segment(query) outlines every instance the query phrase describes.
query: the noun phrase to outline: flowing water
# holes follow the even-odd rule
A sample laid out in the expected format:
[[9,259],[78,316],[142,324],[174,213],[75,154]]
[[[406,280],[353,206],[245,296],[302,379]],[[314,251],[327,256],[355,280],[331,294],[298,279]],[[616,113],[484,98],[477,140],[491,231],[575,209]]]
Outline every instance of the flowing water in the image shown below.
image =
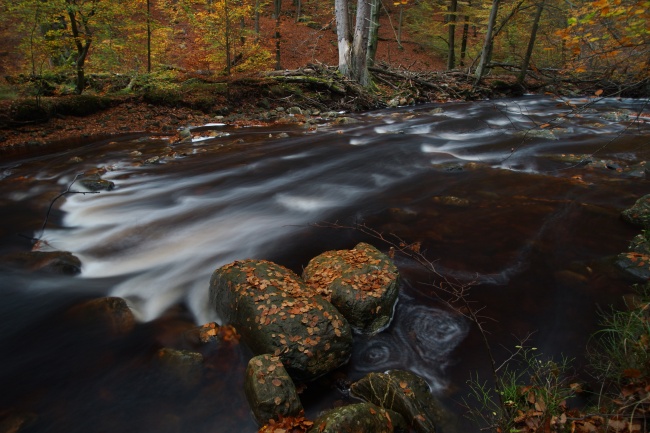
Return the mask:
[[[41,155],[4,157],[0,163],[1,253],[31,248],[27,237],[38,237],[50,202],[64,190],[83,191],[74,176],[99,169],[116,189],[95,194],[70,193],[54,202],[39,248],[71,251],[83,261],[82,274],[76,277],[45,277],[2,268],[0,315],[0,415],[25,420],[26,432],[188,432],[256,432],[242,389],[243,370],[250,355],[244,347],[224,345],[205,354],[204,376],[200,386],[185,386],[157,373],[154,356],[160,346],[183,347],[182,336],[190,327],[218,319],[207,305],[208,281],[214,268],[244,258],[270,259],[299,273],[311,258],[325,250],[350,248],[364,240],[386,251],[389,245],[358,230],[331,227],[360,225],[419,246],[420,250],[445,277],[474,285],[469,296],[483,311],[497,357],[506,356],[499,347],[514,347],[520,338],[533,332],[530,342],[549,355],[567,354],[582,364],[585,344],[598,319],[597,308],[618,303],[631,284],[612,267],[610,258],[624,251],[637,230],[622,223],[619,213],[649,191],[642,163],[650,157],[650,123],[646,100],[561,100],[544,97],[528,97],[517,99],[403,108],[356,115],[357,124],[324,123],[312,129],[296,126],[234,128],[224,125],[209,125],[191,143],[171,144],[167,137],[135,136],[58,146]],[[356,337],[352,361],[333,376],[308,385],[303,397],[308,417],[348,397],[336,388],[340,378],[355,380],[367,372],[406,368],[425,377],[443,404],[458,417],[459,431],[470,431],[459,408],[471,372],[487,376],[487,358],[476,329],[463,316],[449,307],[432,284],[434,276],[406,257],[395,256],[403,281],[392,327],[373,338]],[[73,321],[70,309],[81,301],[107,295],[125,298],[139,320],[136,329],[126,337],[112,338]],[[593,164],[588,165],[572,155],[592,155]]]

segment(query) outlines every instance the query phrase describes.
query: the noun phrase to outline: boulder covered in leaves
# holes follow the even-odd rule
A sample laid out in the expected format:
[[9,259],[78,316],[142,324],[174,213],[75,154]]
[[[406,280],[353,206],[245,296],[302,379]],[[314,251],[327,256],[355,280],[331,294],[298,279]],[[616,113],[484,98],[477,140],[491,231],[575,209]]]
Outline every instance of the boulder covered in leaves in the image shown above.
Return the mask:
[[638,282],[642,282],[650,280],[650,241],[646,232],[638,235],[631,241],[628,252],[619,254],[616,260],[616,265],[630,277]]
[[369,432],[378,433],[392,433],[400,430],[396,430],[393,425],[393,420],[387,411],[371,403],[364,402],[336,408],[326,412],[315,420],[312,428],[306,433],[365,433]]
[[632,207],[623,211],[621,214],[623,220],[633,225],[644,228],[650,228],[650,193],[638,199]]
[[351,354],[352,338],[349,324],[337,309],[303,282],[295,273],[279,265],[267,261],[245,260],[231,263],[214,271],[210,283],[210,302],[224,323],[233,325],[241,335],[241,339],[256,355],[271,354],[278,356],[290,375],[296,380],[312,380],[331,371],[347,362]]
[[364,334],[374,334],[386,328],[390,323],[398,294],[398,272],[391,259],[371,245],[364,243],[360,243],[351,250],[328,251],[312,259],[303,272],[303,278],[307,283],[324,296],[343,314],[354,330]]
[[393,370],[386,373],[371,373],[351,385],[351,395],[374,404],[383,408],[392,410],[400,414],[410,426],[420,433],[428,433],[435,432],[436,426],[440,426],[448,423],[448,414],[432,394],[426,381],[419,376],[411,372],[399,370]]
[[301,415],[303,409],[294,384],[283,365],[278,356],[266,354],[253,357],[248,364],[245,376],[244,389],[249,405],[258,424],[265,425],[271,420],[278,420],[288,417],[297,417]]

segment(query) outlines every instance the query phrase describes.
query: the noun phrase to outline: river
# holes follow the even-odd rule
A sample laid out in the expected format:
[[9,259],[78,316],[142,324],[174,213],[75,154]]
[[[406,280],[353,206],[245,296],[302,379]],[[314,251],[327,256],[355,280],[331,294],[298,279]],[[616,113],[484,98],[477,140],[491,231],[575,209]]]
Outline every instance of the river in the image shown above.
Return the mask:
[[[529,343],[550,356],[573,356],[578,369],[584,364],[584,348],[598,321],[598,310],[619,303],[631,284],[612,267],[610,258],[625,250],[637,231],[620,220],[619,213],[649,191],[642,163],[650,158],[650,122],[647,100],[565,99],[531,96],[516,99],[406,107],[351,116],[358,122],[322,123],[309,129],[297,125],[239,128],[218,124],[206,126],[191,142],[171,144],[168,137],[135,135],[92,142],[84,138],[29,156],[0,156],[0,254],[32,248],[28,237],[38,237],[50,202],[69,187],[82,192],[74,176],[99,170],[103,179],[114,181],[115,189],[94,194],[69,193],[56,201],[42,236],[42,248],[70,251],[83,261],[82,273],[75,277],[37,275],[0,268],[0,414],[27,420],[21,432],[256,432],[242,389],[243,370],[250,355],[242,346],[216,348],[206,359],[203,385],[188,389],[154,375],[154,355],[160,347],[180,345],[178,336],[191,327],[218,319],[207,305],[208,281],[213,270],[236,259],[253,258],[275,261],[299,273],[311,258],[327,250],[349,248],[364,240],[387,252],[388,245],[358,230],[323,226],[363,226],[415,245],[443,276],[473,286],[467,297],[481,309],[497,359],[504,359],[520,338],[532,333]],[[445,303],[445,296],[435,289],[434,277],[408,257],[395,256],[403,281],[392,327],[372,338],[356,337],[353,358],[334,378],[356,380],[367,372],[403,367],[425,377],[442,403],[458,417],[459,431],[472,431],[462,416],[461,400],[467,393],[466,381],[477,372],[488,380],[487,358],[475,326]],[[124,338],[110,338],[74,324],[68,311],[79,302],[101,296],[117,296],[126,299],[139,321],[134,331]],[[324,379],[308,385],[303,397],[308,418],[348,397],[336,387],[338,380]],[[591,165],[565,155],[591,155]]]

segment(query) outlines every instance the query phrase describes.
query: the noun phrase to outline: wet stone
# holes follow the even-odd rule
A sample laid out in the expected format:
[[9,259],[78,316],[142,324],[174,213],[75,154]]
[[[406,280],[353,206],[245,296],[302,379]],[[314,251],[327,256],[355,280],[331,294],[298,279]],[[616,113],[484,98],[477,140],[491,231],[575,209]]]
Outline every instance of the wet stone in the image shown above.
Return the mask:
[[191,388],[197,385],[201,382],[203,371],[202,372],[203,357],[200,353],[186,350],[180,350],[169,348],[161,348],[156,354],[156,360],[164,377],[167,381],[179,384],[185,388]]
[[625,210],[621,213],[621,218],[625,221],[635,226],[646,228],[650,228],[650,193],[638,199],[634,205],[630,208]]
[[376,433],[392,433],[399,430],[394,430],[393,421],[387,411],[371,403],[366,402],[341,407],[330,410],[319,417],[314,421],[314,426],[306,433],[342,433],[340,432],[361,433],[371,432]]
[[245,260],[231,263],[214,271],[210,283],[210,302],[223,323],[233,325],[241,336],[241,341],[247,345],[255,355],[270,354],[277,355],[294,380],[312,380],[331,371],[347,362],[351,354],[352,338],[350,327],[347,321],[335,307],[303,282],[295,273],[279,265],[267,261]]
[[638,282],[644,282],[650,280],[650,241],[644,232],[638,235],[630,242],[629,251],[619,254],[616,259],[616,266],[620,269],[629,277]]
[[98,174],[90,174],[92,175],[87,175],[79,179],[78,183],[88,190],[93,192],[102,191],[108,191],[112,190],[115,186],[113,182],[102,179]]
[[117,297],[104,297],[93,299],[74,306],[67,311],[66,315],[70,318],[83,323],[85,326],[92,325],[102,325],[108,333],[115,336],[125,335],[129,333],[134,329],[136,322],[134,315],[124,299]]
[[8,254],[0,257],[0,263],[12,267],[20,269],[51,274],[64,275],[78,275],[81,271],[81,261],[70,252],[60,251],[31,251],[27,252],[21,252]]
[[365,334],[372,335],[386,328],[392,319],[394,307],[398,297],[399,277],[397,269],[390,259],[370,244],[360,243],[351,250],[328,251],[312,259],[302,273],[304,281],[332,302],[348,321],[355,331]]
[[254,416],[259,425],[263,425],[272,420],[278,420],[284,417],[297,416],[303,412],[303,408],[297,394],[295,386],[278,356],[264,354],[252,358],[249,362],[245,374],[244,391]]
[[428,385],[424,379],[413,373],[400,370],[393,370],[386,373],[370,373],[360,380],[352,384],[351,389],[352,395],[386,409],[392,410],[399,413],[418,433],[435,432],[437,427],[449,424],[449,415],[431,393]]

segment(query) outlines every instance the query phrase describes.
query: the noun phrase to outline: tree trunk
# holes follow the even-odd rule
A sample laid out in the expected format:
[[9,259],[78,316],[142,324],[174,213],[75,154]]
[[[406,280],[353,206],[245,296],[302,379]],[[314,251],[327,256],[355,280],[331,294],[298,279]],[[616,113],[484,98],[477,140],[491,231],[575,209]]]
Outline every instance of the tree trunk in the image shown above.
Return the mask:
[[273,18],[277,20],[279,20],[281,12],[281,6],[282,0],[274,0],[274,11]]
[[226,67],[226,71],[227,75],[231,75],[231,65],[232,61],[231,50],[231,28],[230,15],[229,0],[225,0],[224,4],[225,22],[225,27],[224,31],[225,35]]
[[254,28],[256,37],[255,41],[257,42],[259,41],[260,29],[260,0],[256,0],[255,2],[254,15]]
[[[72,34],[77,51],[77,57],[75,61],[76,79],[76,93],[80,95],[83,91],[85,86],[85,75],[84,68],[85,62],[92,40],[92,32],[91,32],[87,22],[87,18],[81,16],[81,21],[79,24],[77,17],[77,12],[70,6],[67,11],[70,21]],[[84,34],[82,36],[79,28],[80,23],[83,26]]]
[[367,56],[368,58],[368,67],[374,66],[374,65],[378,43],[378,38],[379,20],[381,0],[371,0],[371,4],[369,38],[369,43]]
[[398,23],[397,38],[398,48],[403,50],[403,47],[401,41],[402,24],[403,18],[403,6],[400,2],[399,11]]
[[151,61],[151,4],[151,0],[147,0],[147,16],[146,20],[147,34],[147,73],[151,73],[152,64]]
[[350,59],[351,49],[349,16],[348,12],[349,6],[347,0],[335,0],[335,14],[337,30],[339,66],[339,70],[342,75],[349,76],[350,72]]
[[275,70],[282,70],[281,61],[281,48],[280,19],[280,12],[281,0],[275,0],[276,8],[275,36],[274,36],[276,40],[275,44],[276,52],[276,61]]
[[482,79],[488,64],[490,62],[493,43],[493,32],[496,21],[500,0],[493,0],[488,22],[488,26],[486,32],[485,39],[478,67],[475,73],[476,79],[476,84],[478,84]]
[[520,74],[518,78],[518,83],[523,84],[525,79],[534,47],[536,39],[536,35],[538,30],[539,24],[546,0],[542,0],[537,6],[537,8],[531,30],[531,33],[526,53],[524,59],[522,63]]
[[357,6],[355,30],[353,37],[351,58],[352,60],[352,73],[351,77],[363,86],[370,86],[370,78],[368,70],[368,56],[367,56],[369,41],[370,19],[371,7],[370,2],[373,0],[358,0]]
[[455,67],[455,36],[456,24],[457,0],[451,0],[448,9],[449,12],[448,17],[448,50],[447,69],[450,70]]
[[348,0],[335,0],[335,13],[337,24],[337,33],[339,53],[339,69],[340,73],[364,86],[369,86],[371,82],[368,70],[368,52],[369,46],[371,13],[372,9],[371,4],[374,0],[358,0],[357,4],[355,25],[353,34],[350,30],[349,5]]
[[[470,18],[467,14],[465,17],[465,22],[463,26],[462,38],[460,54],[460,67],[464,66],[464,62],[466,55],[467,49],[467,45],[469,33],[469,20]],[[469,2],[467,6],[470,6]]]

